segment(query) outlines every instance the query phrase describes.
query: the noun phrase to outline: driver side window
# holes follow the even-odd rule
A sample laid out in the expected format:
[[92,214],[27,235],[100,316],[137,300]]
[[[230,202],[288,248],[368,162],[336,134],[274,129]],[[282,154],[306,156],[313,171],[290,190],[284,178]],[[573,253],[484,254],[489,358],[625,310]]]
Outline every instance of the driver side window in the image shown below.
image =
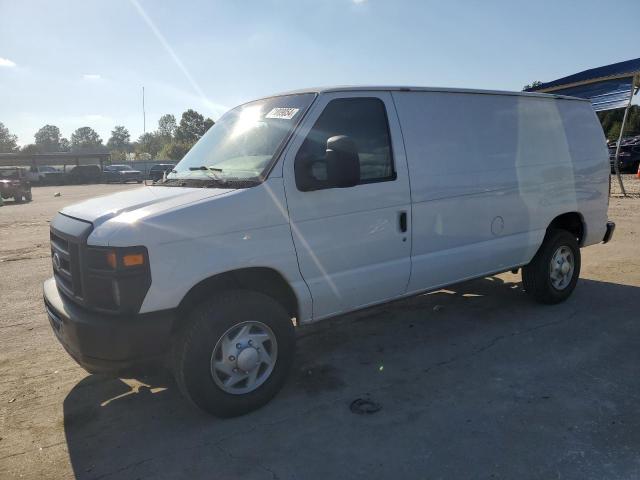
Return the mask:
[[396,178],[393,166],[389,127],[384,103],[379,98],[363,97],[336,99],[329,102],[306,137],[296,156],[295,165],[298,188],[301,184],[300,175],[306,175],[306,181],[316,184],[314,190],[329,188],[326,162],[327,140],[337,136],[345,136],[352,140],[355,145],[359,161],[359,184],[392,180]]

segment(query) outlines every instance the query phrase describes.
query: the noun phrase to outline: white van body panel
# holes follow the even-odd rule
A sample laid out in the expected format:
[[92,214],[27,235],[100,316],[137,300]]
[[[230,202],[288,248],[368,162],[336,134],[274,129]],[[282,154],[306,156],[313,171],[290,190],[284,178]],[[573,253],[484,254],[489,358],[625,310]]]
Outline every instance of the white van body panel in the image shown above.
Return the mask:
[[[284,179],[292,231],[301,272],[308,285],[314,300],[313,319],[319,319],[401,296],[405,293],[411,270],[411,239],[409,234],[400,232],[398,219],[401,212],[409,214],[411,206],[409,180],[401,134],[390,92],[362,91],[355,92],[335,92],[321,95],[299,128],[284,157]],[[377,98],[383,102],[387,112],[396,176],[396,180],[358,185],[354,187],[301,192],[296,185],[294,170],[295,156],[310,130],[329,102],[336,99],[355,97]]]
[[438,92],[393,92],[404,138],[411,177],[413,209],[413,231],[412,272],[409,293],[527,264],[540,246],[548,226],[557,215],[579,211],[588,225],[594,225],[594,230],[587,233],[585,244],[601,241],[605,228],[608,191],[607,154],[602,131],[588,102],[537,97]]
[[[249,267],[261,267],[273,269],[285,279],[297,296],[300,318],[310,318],[312,309],[309,291],[300,274],[287,217],[282,178],[270,177],[268,181],[249,189],[234,190],[170,187],[145,187],[84,202],[62,211],[66,215],[88,221],[101,220],[88,238],[88,244],[96,246],[121,246],[144,245],[149,253],[152,283],[139,313],[170,309],[178,306],[189,290],[203,280],[218,274]],[[115,211],[107,215],[104,210]]]
[[[322,90],[293,134],[265,182],[251,188],[236,190],[150,186],[67,206],[61,213],[94,223],[87,244],[99,246],[144,246],[148,249],[152,283],[139,312],[143,313],[175,308],[196,284],[214,275],[248,267],[267,267],[281,274],[297,296],[301,324],[419,292],[527,264],[539,248],[550,222],[559,215],[575,211],[582,217],[585,233],[582,246],[600,242],[605,234],[608,200],[608,157],[603,134],[589,102],[555,96],[442,89],[340,88]],[[396,178],[391,181],[305,192],[297,189],[294,172],[295,155],[322,110],[333,98],[375,97],[383,101],[388,119]],[[401,212],[407,211],[407,232],[400,232],[398,218]]]
[[176,307],[193,286],[201,281],[218,274],[248,267],[261,267],[270,268],[281,274],[293,290],[298,300],[299,317],[306,319],[311,317],[312,307],[309,291],[300,274],[287,216],[282,179],[274,176],[261,185],[189,206],[183,210],[175,210],[143,222],[148,232],[145,237],[164,239],[165,226],[170,226],[173,231],[170,241],[158,241],[156,245],[148,246],[151,264],[152,286],[140,310],[144,312]]
[[[169,188],[157,186],[145,186],[113,194],[96,197],[82,202],[65,207],[60,211],[65,215],[90,222],[96,227],[109,220],[128,212],[128,216],[120,217],[119,223],[136,223],[132,221],[150,216],[156,213],[166,211],[195,202],[232,192],[232,190],[208,188]],[[95,245],[108,245],[106,235],[113,235],[114,229],[104,229],[99,233],[94,231],[93,240]]]

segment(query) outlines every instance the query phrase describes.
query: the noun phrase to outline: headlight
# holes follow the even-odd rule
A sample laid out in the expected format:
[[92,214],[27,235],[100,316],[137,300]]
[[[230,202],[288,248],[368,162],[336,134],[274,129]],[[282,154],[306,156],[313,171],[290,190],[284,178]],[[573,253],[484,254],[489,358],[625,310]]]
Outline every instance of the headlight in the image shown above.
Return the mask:
[[125,270],[133,268],[139,268],[144,267],[147,263],[147,251],[145,247],[123,247],[119,248],[88,248],[88,266],[93,269],[112,270]]
[[85,288],[88,305],[103,310],[118,312],[138,312],[151,283],[148,254],[147,249],[141,246],[112,248],[92,247],[87,248],[87,271]]

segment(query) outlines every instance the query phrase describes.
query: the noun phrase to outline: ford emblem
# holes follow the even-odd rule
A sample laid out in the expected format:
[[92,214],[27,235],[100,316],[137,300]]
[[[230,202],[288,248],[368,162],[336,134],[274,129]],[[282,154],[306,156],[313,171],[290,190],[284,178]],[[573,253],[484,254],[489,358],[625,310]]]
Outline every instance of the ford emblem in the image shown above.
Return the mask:
[[52,258],[53,264],[56,270],[59,270],[61,267],[61,261],[60,257],[58,253],[54,253]]

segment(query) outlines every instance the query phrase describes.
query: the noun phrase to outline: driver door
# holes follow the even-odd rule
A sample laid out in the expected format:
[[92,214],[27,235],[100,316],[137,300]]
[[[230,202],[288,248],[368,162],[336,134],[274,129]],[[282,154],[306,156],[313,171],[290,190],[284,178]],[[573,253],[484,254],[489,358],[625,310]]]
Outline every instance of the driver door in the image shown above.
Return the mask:
[[[371,91],[321,93],[290,143],[285,155],[283,174],[291,227],[301,273],[311,291],[314,320],[397,297],[406,292],[410,274],[411,228],[410,192],[405,154],[395,108],[389,92]],[[296,180],[296,162],[300,171],[301,162],[315,161],[312,174],[320,186],[328,174],[321,166],[328,138],[344,134],[355,143],[359,157],[360,179],[357,185],[339,188],[323,187],[310,191],[302,191]]]

